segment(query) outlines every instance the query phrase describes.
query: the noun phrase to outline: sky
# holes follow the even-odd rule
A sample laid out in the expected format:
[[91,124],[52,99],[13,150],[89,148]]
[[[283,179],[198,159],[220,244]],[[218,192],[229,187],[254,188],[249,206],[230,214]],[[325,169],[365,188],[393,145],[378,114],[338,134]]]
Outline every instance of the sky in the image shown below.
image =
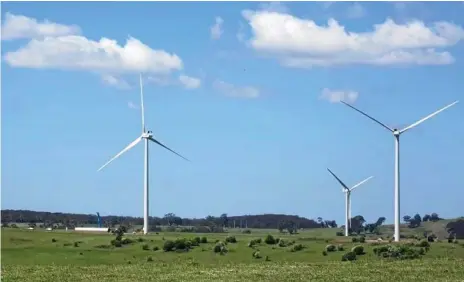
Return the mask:
[[[204,2],[200,3],[152,2],[31,2],[25,3],[3,2],[1,11],[2,123],[2,209],[23,209],[47,211],[139,216],[143,214],[143,145],[139,144],[99,172],[96,170],[141,134],[139,74],[143,77],[146,127],[162,142],[191,160],[187,162],[155,144],[150,145],[150,216],[161,216],[170,212],[183,217],[195,217],[271,213],[297,214],[304,217],[334,219],[342,225],[344,214],[344,196],[338,183],[328,172],[328,167],[350,186],[370,176],[375,176],[352,193],[352,215],[362,214],[369,222],[385,215],[387,222],[393,222],[394,156],[394,138],[388,131],[340,102],[352,104],[389,126],[402,128],[464,96],[464,2],[311,2]],[[464,106],[461,102],[401,135],[401,216],[436,212],[442,217],[464,216],[462,203],[464,146]]]

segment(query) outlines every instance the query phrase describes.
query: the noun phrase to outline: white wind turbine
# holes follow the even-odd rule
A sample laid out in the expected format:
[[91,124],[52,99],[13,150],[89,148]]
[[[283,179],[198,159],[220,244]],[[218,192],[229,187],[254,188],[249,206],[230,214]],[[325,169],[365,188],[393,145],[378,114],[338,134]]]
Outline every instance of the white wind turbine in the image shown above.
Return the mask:
[[143,139],[145,144],[144,161],[144,225],[143,230],[144,234],[148,234],[149,204],[149,172],[148,174],[149,166],[149,140],[168,150],[184,159],[188,161],[186,158],[169,148],[153,137],[152,131],[147,131],[145,127],[144,114],[143,91],[142,76],[140,73],[140,83],[141,105],[142,127],[142,131],[141,135],[120,152],[101,167],[97,170],[99,171],[101,170],[110,163],[117,158],[135,146]]
[[345,203],[346,207],[345,214],[345,236],[349,236],[349,230],[351,227],[351,193],[354,189],[358,187],[372,178],[374,177],[372,176],[371,176],[358,183],[350,188],[343,182],[328,168],[327,169],[329,172],[341,185],[343,187],[341,191],[345,193]]
[[399,151],[399,139],[400,135],[408,130],[413,128],[441,112],[454,105],[460,101],[456,101],[444,107],[429,115],[406,127],[400,130],[395,128],[391,128],[370,116],[358,109],[348,104],[341,100],[342,103],[358,112],[372,120],[391,132],[395,139],[395,179],[394,202],[394,232],[395,242],[399,242],[400,236],[400,232],[399,228],[400,222],[400,171],[399,158],[400,160]]

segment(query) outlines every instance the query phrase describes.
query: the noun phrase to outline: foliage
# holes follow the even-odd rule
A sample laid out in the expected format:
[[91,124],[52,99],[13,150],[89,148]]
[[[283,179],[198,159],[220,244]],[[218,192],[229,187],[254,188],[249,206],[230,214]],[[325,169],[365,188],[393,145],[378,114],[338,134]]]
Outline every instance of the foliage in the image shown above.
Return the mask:
[[237,243],[236,237],[234,236],[229,236],[227,237],[226,237],[225,241],[229,243]]
[[353,261],[357,259],[356,257],[356,253],[355,253],[351,251],[352,252],[348,252],[343,255],[341,260],[344,261]]
[[327,252],[333,252],[337,250],[335,249],[337,249],[335,245],[330,244],[326,246],[325,249]]
[[274,237],[270,234],[269,234],[265,237],[264,242],[267,244],[271,245],[276,244],[276,241]]
[[364,253],[364,247],[361,245],[357,245],[353,247],[352,246],[351,252],[355,253],[357,255],[363,255]]

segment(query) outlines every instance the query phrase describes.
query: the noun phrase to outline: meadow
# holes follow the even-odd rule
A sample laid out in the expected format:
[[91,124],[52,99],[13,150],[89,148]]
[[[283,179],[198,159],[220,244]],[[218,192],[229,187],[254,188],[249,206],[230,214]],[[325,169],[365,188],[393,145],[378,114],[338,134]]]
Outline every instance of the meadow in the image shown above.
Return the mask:
[[[148,235],[124,234],[120,239],[125,243],[118,247],[114,245],[116,234],[98,234],[78,233],[74,231],[51,231],[2,228],[1,247],[1,259],[2,281],[188,281],[374,281],[464,281],[464,244],[457,242],[449,243],[445,241],[427,243],[422,238],[405,240],[399,245],[386,241],[380,243],[366,236],[365,242],[352,242],[353,238],[362,239],[358,237],[336,237],[333,229],[313,229],[301,231],[296,234],[282,234],[275,230],[250,230],[251,234],[245,234],[239,230],[231,230],[227,233],[210,233],[206,234],[163,232]],[[393,249],[403,246],[411,249],[398,257],[377,255],[382,246],[393,246]],[[342,257],[356,246],[362,246],[364,254],[357,255],[354,261],[342,261]],[[168,241],[177,242],[188,244],[176,250],[164,251]],[[266,243],[267,235],[272,235],[275,242],[271,244]]]

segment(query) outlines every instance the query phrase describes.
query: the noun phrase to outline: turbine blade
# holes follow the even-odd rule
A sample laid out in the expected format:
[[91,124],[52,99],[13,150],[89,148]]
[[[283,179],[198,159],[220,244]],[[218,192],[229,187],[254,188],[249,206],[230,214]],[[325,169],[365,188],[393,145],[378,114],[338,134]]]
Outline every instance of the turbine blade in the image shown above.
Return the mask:
[[402,133],[406,131],[415,127],[428,119],[429,119],[434,116],[452,106],[458,103],[460,101],[456,101],[452,103],[431,114],[416,122],[401,130],[400,133]]
[[[328,170],[331,175],[332,173],[332,175],[344,188],[349,191],[349,188],[335,175],[328,167],[327,170]],[[343,189],[342,190],[343,192]]]
[[99,171],[101,170],[110,163],[117,158],[127,151],[129,150],[136,145],[141,141],[141,137],[139,137],[131,143],[125,148],[101,167],[97,170]]
[[141,72],[139,78],[140,82],[140,86],[141,102],[141,109],[142,127],[142,132],[145,132],[144,114],[144,105],[143,90],[142,75]]
[[369,177],[355,185],[349,190],[351,191],[355,189],[355,188],[361,185],[366,182],[372,178],[374,177],[372,176]]
[[169,148],[163,144],[159,141],[155,139],[152,137],[150,137],[149,140],[150,140],[157,144],[173,153],[187,161],[191,161],[173,150]]
[[358,112],[372,120],[380,125],[385,128],[392,132],[393,132],[393,129],[392,129],[386,125],[382,123],[376,119],[370,116],[358,109],[343,101],[339,101],[342,103]]

